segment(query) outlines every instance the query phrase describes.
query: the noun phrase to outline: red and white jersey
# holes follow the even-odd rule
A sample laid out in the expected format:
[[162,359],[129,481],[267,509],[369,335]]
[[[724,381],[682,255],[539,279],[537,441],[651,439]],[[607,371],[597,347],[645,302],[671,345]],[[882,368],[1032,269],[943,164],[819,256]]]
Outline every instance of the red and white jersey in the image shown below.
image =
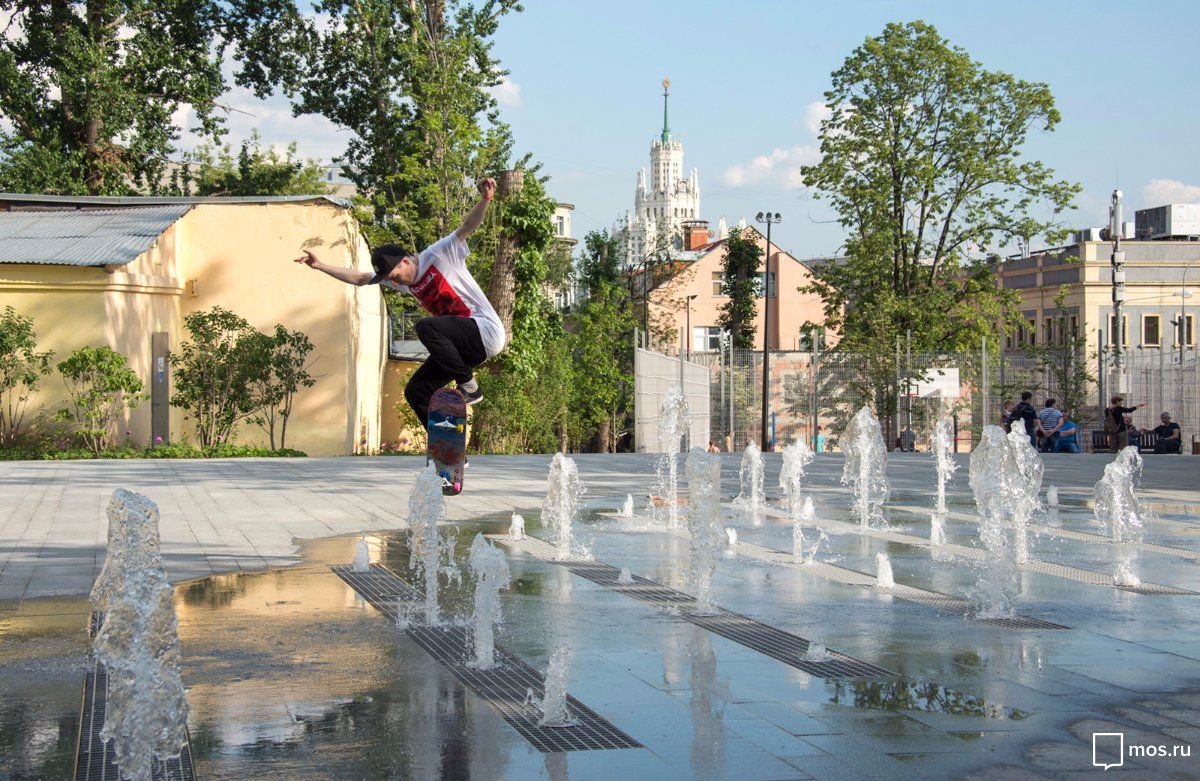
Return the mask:
[[418,254],[417,278],[409,287],[388,281],[381,283],[393,289],[412,294],[429,313],[435,316],[471,317],[477,322],[485,349],[490,357],[499,353],[505,346],[507,338],[500,319],[484,293],[466,268],[465,259],[469,252],[466,242],[452,232]]

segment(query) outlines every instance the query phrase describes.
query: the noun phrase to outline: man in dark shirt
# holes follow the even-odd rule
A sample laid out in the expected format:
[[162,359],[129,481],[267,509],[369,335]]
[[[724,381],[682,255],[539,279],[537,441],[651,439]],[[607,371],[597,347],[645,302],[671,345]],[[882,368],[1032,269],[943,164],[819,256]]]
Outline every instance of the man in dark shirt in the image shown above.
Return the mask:
[[1111,398],[1110,406],[1106,410],[1106,415],[1110,418],[1106,422],[1106,431],[1110,433],[1110,452],[1116,454],[1129,445],[1129,430],[1124,416],[1135,411],[1143,405],[1136,405],[1132,407],[1122,407],[1123,396],[1116,395]]
[[1021,394],[1021,400],[1012,411],[1010,425],[1016,425],[1018,421],[1023,421],[1026,434],[1029,436],[1032,445],[1036,448],[1036,428],[1038,421],[1038,415],[1030,401],[1033,393],[1026,391]]
[[1154,450],[1155,454],[1176,453],[1181,453],[1181,430],[1179,425],[1171,421],[1170,413],[1164,412],[1160,415],[1161,424],[1153,430],[1157,438]]

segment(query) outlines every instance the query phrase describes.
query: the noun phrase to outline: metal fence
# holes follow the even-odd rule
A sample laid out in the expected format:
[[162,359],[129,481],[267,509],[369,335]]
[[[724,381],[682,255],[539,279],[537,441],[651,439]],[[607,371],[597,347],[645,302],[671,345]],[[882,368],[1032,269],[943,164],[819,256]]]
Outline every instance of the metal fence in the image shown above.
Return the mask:
[[[850,417],[863,405],[870,405],[880,419],[887,447],[926,450],[934,423],[942,413],[954,418],[958,451],[970,451],[984,423],[999,423],[1005,399],[1018,400],[1022,391],[1031,391],[1036,409],[1051,397],[1080,425],[1082,450],[1092,451],[1093,432],[1102,431],[1103,407],[1116,386],[1111,358],[1103,360],[1094,353],[1079,356],[1064,354],[1050,360],[1017,351],[990,352],[982,347],[978,351],[943,354],[910,354],[899,349],[889,356],[822,352],[772,351],[770,361],[767,443],[776,449],[797,439],[832,450]],[[722,450],[739,450],[762,439],[761,409],[763,380],[762,351],[726,350],[690,353],[688,360],[707,370],[711,415],[707,438],[720,443]],[[1138,428],[1153,428],[1164,409],[1183,427],[1184,452],[1191,452],[1193,436],[1200,431],[1200,368],[1192,357],[1182,365],[1157,355],[1126,357],[1127,404],[1148,404],[1133,417]],[[660,386],[678,383],[678,360],[671,357],[668,369],[643,360],[635,370],[643,387],[657,371]],[[639,415],[639,429],[652,423]],[[694,442],[704,438],[702,432],[693,432]]]
[[691,422],[687,446],[707,446],[711,431],[715,431],[711,418],[710,370],[707,366],[645,349],[636,346],[634,363],[635,379],[634,413],[635,419],[634,441],[637,452],[665,452],[668,443],[660,442],[658,427],[660,411],[668,389],[682,384],[688,403]]

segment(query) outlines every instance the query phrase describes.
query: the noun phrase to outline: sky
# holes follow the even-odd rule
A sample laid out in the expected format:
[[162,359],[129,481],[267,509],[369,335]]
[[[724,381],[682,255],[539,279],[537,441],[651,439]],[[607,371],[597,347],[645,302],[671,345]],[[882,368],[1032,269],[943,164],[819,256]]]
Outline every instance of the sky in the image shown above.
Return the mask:
[[[637,170],[649,164],[649,145],[662,129],[662,77],[671,77],[671,132],[684,143],[686,169],[699,169],[702,215],[714,228],[721,215],[731,224],[767,209],[784,215],[772,238],[800,259],[837,254],[843,237],[832,212],[804,190],[797,169],[816,156],[816,132],[830,75],[863,39],[880,33],[886,22],[923,19],[987,68],[1049,84],[1063,118],[1053,133],[1032,132],[1024,150],[1084,188],[1068,221],[1074,227],[1105,225],[1110,194],[1117,185],[1126,193],[1126,219],[1139,207],[1200,200],[1200,90],[1196,82],[1195,35],[1200,26],[1200,2],[1159,0],[1151,7],[1126,2],[1047,0],[992,3],[931,0],[811,2],[763,0],[750,4],[684,0],[524,0],[525,12],[504,18],[493,50],[511,74],[497,93],[504,119],[513,127],[518,155],[527,151],[544,164],[553,197],[574,204],[574,234],[607,227],[632,206]],[[228,102],[240,110],[228,118],[234,144],[256,127],[268,144],[298,141],[300,154],[330,160],[344,148],[346,135],[319,117],[292,118],[284,98],[260,102],[236,90]]]

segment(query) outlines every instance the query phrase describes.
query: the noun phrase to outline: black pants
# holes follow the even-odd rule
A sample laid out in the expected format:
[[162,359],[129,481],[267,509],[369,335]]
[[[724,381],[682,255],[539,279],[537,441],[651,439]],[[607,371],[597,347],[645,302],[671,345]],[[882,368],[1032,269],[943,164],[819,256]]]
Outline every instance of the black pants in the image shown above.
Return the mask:
[[452,380],[462,384],[472,378],[474,368],[484,362],[487,357],[478,326],[474,318],[451,316],[426,317],[416,322],[415,329],[418,338],[429,351],[429,357],[411,376],[405,388],[405,397],[423,427],[427,424],[429,402],[434,392],[448,384]]

